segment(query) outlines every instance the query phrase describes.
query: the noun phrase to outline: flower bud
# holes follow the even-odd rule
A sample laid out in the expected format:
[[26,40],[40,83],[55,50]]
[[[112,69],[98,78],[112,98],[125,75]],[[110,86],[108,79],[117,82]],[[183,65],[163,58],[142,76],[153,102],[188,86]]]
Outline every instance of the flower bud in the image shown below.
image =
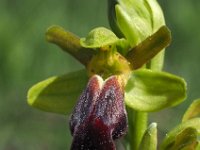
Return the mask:
[[111,28],[112,28],[116,35],[120,36],[121,38],[122,34],[130,43],[133,48],[135,46],[152,34],[157,31],[160,27],[164,25],[164,18],[163,13],[157,1],[155,0],[108,0],[108,16]]

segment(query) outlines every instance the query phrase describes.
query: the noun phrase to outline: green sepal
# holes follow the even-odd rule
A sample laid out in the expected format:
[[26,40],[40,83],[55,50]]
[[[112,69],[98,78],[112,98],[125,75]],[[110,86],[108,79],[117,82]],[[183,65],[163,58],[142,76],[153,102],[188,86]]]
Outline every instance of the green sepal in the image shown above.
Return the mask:
[[138,111],[143,111],[148,112],[157,111],[166,108],[178,105],[179,104],[186,98],[186,85],[185,80],[177,76],[164,72],[154,71],[146,69],[141,69],[132,72],[125,88],[125,101],[128,106]]
[[80,43],[82,47],[89,48],[99,48],[104,47],[108,45],[112,45],[112,44],[117,42],[119,39],[112,31],[104,27],[100,27],[96,28],[89,32],[89,33],[86,38],[81,38]]
[[76,102],[85,86],[86,86],[88,79],[87,75],[85,70],[81,70],[79,71],[74,72],[64,75],[51,77],[47,79],[36,84],[29,89],[28,94],[28,104],[33,107],[37,108],[44,111],[62,114],[67,114],[71,113],[74,106],[75,106]]
[[157,125],[156,123],[152,123],[152,125],[151,123],[145,132],[142,139],[139,150],[156,150],[157,148]]
[[199,117],[200,115],[200,99],[198,99],[194,101],[193,102],[189,107],[185,113],[182,119],[183,122],[188,120],[192,118]]
[[[200,118],[194,118],[192,119],[191,119],[182,123],[175,128],[167,134],[161,145],[161,150],[178,150],[176,149],[171,149],[175,146],[185,146],[185,148],[190,147],[190,146],[195,148],[198,144],[197,139],[197,135],[200,134]],[[187,150],[186,148],[185,150]],[[183,144],[180,144],[181,143]],[[183,148],[184,150],[184,147]]]

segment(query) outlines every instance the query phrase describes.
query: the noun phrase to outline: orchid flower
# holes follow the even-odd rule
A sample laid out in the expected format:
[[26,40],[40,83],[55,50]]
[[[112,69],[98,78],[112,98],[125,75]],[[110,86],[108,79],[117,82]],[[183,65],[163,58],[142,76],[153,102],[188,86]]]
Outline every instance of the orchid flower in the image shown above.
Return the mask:
[[[110,23],[112,30],[102,27],[98,27],[90,31],[86,37],[80,38],[72,33],[58,26],[52,26],[47,30],[46,35],[48,41],[57,45],[63,50],[71,55],[84,65],[84,69],[61,76],[55,76],[42,81],[30,88],[28,95],[28,102],[31,106],[42,110],[66,115],[71,117],[69,123],[71,134],[73,138],[71,146],[71,150],[115,150],[117,147],[115,143],[117,139],[125,140],[125,148],[133,150],[141,149],[150,150],[155,150],[157,146],[157,125],[153,122],[147,129],[147,113],[161,110],[167,108],[176,106],[185,100],[186,94],[186,84],[183,78],[177,76],[163,71],[161,71],[163,65],[164,53],[164,49],[170,44],[171,36],[169,29],[165,25],[164,17],[161,9],[156,0],[108,0],[109,9],[108,14]],[[176,143],[180,143],[179,139],[184,140],[182,136],[189,133],[196,136],[196,129],[187,129],[181,132],[180,138],[176,139],[177,134],[180,134],[179,129],[188,128],[190,124],[195,125],[192,121],[189,124],[185,123],[180,127],[169,134],[163,144],[164,148],[171,146],[176,148]],[[187,112],[186,118],[190,117]],[[194,144],[197,141],[193,140]]]

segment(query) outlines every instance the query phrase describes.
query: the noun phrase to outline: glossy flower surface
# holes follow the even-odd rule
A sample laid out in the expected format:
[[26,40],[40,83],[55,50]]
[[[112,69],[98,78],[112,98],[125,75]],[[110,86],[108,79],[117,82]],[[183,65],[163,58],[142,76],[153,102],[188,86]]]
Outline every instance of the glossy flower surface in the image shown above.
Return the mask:
[[123,86],[121,85],[117,76],[110,76],[107,80],[103,81],[101,77],[97,75],[93,75],[89,81],[87,86],[81,95],[73,113],[70,122],[70,126],[71,132],[73,136],[73,140],[71,150],[113,150],[117,149],[115,147],[114,140],[119,138],[125,134],[127,130],[127,116],[124,104],[124,93]]

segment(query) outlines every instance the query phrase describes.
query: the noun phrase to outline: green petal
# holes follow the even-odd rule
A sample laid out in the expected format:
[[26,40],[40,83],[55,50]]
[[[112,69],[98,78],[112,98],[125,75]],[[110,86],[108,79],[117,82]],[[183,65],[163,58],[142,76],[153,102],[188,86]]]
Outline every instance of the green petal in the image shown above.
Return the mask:
[[144,111],[148,112],[155,111],[169,107],[171,107],[177,105],[183,101],[185,99],[186,95],[186,85],[185,80],[179,77],[165,72],[161,72],[144,69],[140,69],[142,70],[133,71],[125,89],[125,101],[128,106],[136,110],[140,111]]
[[70,114],[76,102],[84,87],[86,86],[88,78],[87,77],[86,72],[87,71],[83,70],[75,72],[71,73],[65,75],[52,77],[38,83],[29,89],[28,94],[28,104],[31,106],[42,110],[45,111],[63,114]]
[[66,30],[59,26],[53,26],[49,27],[46,33],[46,37],[47,41],[48,41],[57,45],[63,50],[71,55],[75,58],[81,63],[86,66],[91,59],[91,58],[94,54],[94,50],[93,49],[85,48],[81,47],[80,42],[80,41],[79,37],[78,37],[72,33],[68,31],[64,31]]
[[[132,69],[136,69],[142,67],[142,65],[143,65],[148,62],[157,54],[164,48],[168,46],[170,44],[171,40],[171,33],[169,29],[165,26],[162,26],[159,30],[147,38],[135,47],[130,50],[127,54],[126,57],[131,64]],[[159,64],[158,61],[156,66],[158,67]]]
[[182,120],[183,122],[195,117],[199,117],[200,115],[200,99],[198,99],[194,101],[187,110],[184,115]]
[[81,38],[80,43],[82,47],[89,48],[100,48],[108,45],[112,45],[112,44],[117,42],[119,39],[112,31],[106,28],[102,27],[97,27],[99,28],[96,28],[89,32],[88,36],[85,38]]
[[[167,134],[161,146],[161,150],[177,150],[176,148],[180,148],[193,147],[193,149],[198,145],[197,138],[197,136],[200,132],[200,118],[196,118],[189,120],[183,123],[182,123],[175,128]],[[184,147],[179,147],[182,146]],[[175,146],[175,149],[174,148]]]
[[144,134],[142,141],[140,145],[140,150],[156,150],[157,148],[157,125],[156,123],[152,123],[147,129],[145,133]]

